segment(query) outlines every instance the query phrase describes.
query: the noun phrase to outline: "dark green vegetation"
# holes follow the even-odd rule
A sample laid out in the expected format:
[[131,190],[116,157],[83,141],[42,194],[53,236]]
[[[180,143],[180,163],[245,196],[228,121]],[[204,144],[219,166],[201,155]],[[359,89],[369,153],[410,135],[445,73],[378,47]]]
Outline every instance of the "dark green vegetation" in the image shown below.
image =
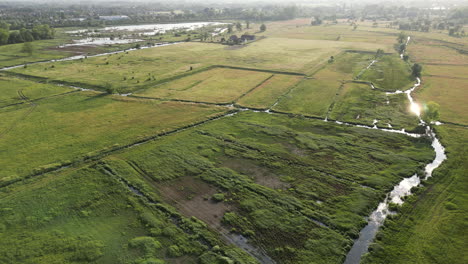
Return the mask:
[[403,206],[398,210],[399,214],[387,220],[383,229],[378,235],[378,242],[372,246],[370,255],[365,259],[364,263],[459,263],[467,263],[468,257],[464,252],[468,245],[466,237],[466,232],[468,225],[466,214],[468,207],[467,199],[468,187],[467,177],[468,165],[466,161],[468,146],[468,134],[466,129],[448,125],[444,125],[435,129],[446,147],[448,159],[442,165],[424,185],[424,187],[417,188],[414,195],[409,196]]
[[410,112],[407,106],[407,98],[406,94],[387,95],[381,91],[373,89],[367,84],[352,83],[345,84],[336,100],[329,117],[330,119],[364,124],[368,125],[372,125],[375,119],[379,121],[375,124],[379,127],[388,128],[388,125],[396,129],[400,129],[404,128],[408,130],[412,130],[416,128],[418,123],[418,118]]
[[52,173],[34,180],[2,188],[0,195],[1,206],[0,211],[0,262],[5,263],[179,263],[227,263],[225,261],[236,261],[240,263],[256,263],[251,258],[240,250],[230,246],[226,246],[200,221],[183,217],[168,206],[158,203],[149,203],[147,199],[140,199],[135,195],[111,173],[105,166],[97,164],[90,167],[58,173]]
[[[269,256],[282,263],[338,263],[343,260],[352,240],[366,222],[362,218],[368,215],[390,188],[403,177],[410,175],[432,158],[432,152],[425,139],[414,139],[402,135],[361,128],[345,127],[330,123],[286,116],[247,112],[230,117],[157,141],[109,158],[104,161],[108,166],[120,168],[120,176],[127,179],[134,185],[155,194],[175,206],[188,217],[195,216],[227,236],[229,232],[243,234],[255,245],[266,250]],[[213,196],[220,193],[224,194],[222,198]],[[212,195],[217,202],[210,200]]]
[[411,85],[414,81],[411,70],[407,64],[397,56],[393,55],[394,56],[384,56],[377,59],[379,61],[374,64],[360,76],[360,79],[372,82],[376,87],[388,91],[405,90],[411,87]]

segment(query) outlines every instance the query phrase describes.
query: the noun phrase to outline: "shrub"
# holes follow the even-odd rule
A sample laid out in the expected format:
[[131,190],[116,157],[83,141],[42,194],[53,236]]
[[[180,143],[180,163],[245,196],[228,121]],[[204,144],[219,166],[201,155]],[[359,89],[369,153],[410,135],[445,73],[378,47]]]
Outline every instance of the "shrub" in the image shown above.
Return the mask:
[[130,239],[129,246],[132,248],[137,248],[141,250],[146,254],[148,255],[153,254],[155,253],[157,249],[161,248],[161,245],[155,238],[151,237],[144,236],[142,237],[137,237],[131,240]]
[[212,199],[218,202],[223,201],[225,199],[225,195],[222,193],[217,193],[213,195]]
[[171,245],[168,249],[168,255],[172,257],[179,257],[183,255],[183,253],[177,245]]

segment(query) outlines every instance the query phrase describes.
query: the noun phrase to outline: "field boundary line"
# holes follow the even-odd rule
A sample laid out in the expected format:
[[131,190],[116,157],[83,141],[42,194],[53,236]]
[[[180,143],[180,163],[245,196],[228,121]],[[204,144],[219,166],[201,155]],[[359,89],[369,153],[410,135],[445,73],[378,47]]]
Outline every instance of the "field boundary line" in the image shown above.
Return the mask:
[[291,75],[302,76],[306,76],[306,74],[297,72],[293,72],[277,70],[264,69],[254,68],[242,67],[238,66],[222,65],[213,65],[213,67],[218,68],[225,68],[241,70],[252,71],[263,72],[276,74]]
[[270,76],[263,80],[255,86],[247,91],[241,95],[236,99],[232,102],[236,103],[237,102],[244,97],[249,94],[253,91],[261,86],[271,79],[276,75],[274,74],[270,75]]

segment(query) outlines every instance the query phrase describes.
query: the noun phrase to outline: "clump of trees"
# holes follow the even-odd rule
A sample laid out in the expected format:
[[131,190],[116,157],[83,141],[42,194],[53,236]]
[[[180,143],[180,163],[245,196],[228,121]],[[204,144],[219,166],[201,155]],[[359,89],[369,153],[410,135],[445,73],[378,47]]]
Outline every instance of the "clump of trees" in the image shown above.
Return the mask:
[[21,28],[20,30],[10,31],[10,25],[4,22],[0,22],[0,45],[20,43],[31,42],[36,40],[51,39],[55,38],[55,30],[46,24],[35,25],[32,29]]
[[321,25],[323,22],[321,18],[318,16],[316,16],[312,19],[311,24],[313,26]]
[[427,121],[436,121],[438,120],[440,116],[439,111],[440,105],[432,101],[430,101],[425,105],[423,113],[422,118]]
[[421,78],[419,77],[421,77],[422,67],[421,65],[416,63],[412,67],[412,75],[415,77]]

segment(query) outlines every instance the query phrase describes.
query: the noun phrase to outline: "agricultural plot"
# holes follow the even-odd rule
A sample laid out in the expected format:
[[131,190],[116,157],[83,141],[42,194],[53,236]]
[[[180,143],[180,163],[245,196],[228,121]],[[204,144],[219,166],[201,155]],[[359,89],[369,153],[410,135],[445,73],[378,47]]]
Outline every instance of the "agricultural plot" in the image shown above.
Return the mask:
[[468,55],[461,53],[454,49],[446,46],[442,43],[435,44],[431,45],[425,41],[420,41],[416,40],[416,43],[411,43],[411,45],[408,45],[408,52],[412,61],[417,61],[418,63],[429,64],[457,65],[466,65],[468,60]]
[[256,88],[245,96],[238,100],[236,104],[243,106],[261,109],[265,109],[271,107],[281,96],[285,94],[304,78],[301,76],[275,74],[269,79]]
[[351,80],[356,76],[364,72],[368,66],[375,58],[375,54],[370,52],[344,52],[339,54],[322,69],[313,75],[315,79],[336,81]]
[[285,95],[273,109],[278,111],[325,118],[328,110],[334,99],[341,85],[341,83],[337,81],[307,79],[302,81],[289,93]]
[[357,83],[347,83],[340,92],[330,114],[330,119],[368,125],[372,125],[374,120],[378,120],[377,126],[386,128],[391,127],[398,129],[414,130],[418,124],[418,117],[410,112],[408,101],[406,94],[387,95],[381,91],[371,89],[369,85]]
[[374,51],[381,45],[371,44],[367,48],[355,43],[345,42],[335,42],[320,40],[310,40],[279,38],[267,38],[239,48],[233,48],[222,45],[203,43],[185,43],[162,47],[158,47],[99,57],[95,57],[81,60],[31,65],[26,68],[13,69],[14,72],[47,78],[58,81],[72,83],[77,85],[101,89],[112,88],[122,93],[150,87],[169,80],[175,76],[186,73],[191,67],[197,69],[214,65],[223,65],[265,69],[293,72],[299,72],[308,74],[314,72],[322,63],[327,61],[330,56],[335,55],[346,49],[355,49],[359,48]]
[[409,65],[397,56],[383,56],[374,64],[360,76],[360,80],[365,80],[373,83],[377,87],[386,91],[406,90],[411,87],[411,86],[414,81],[414,77],[412,77]]
[[165,204],[151,204],[146,200],[140,199],[104,167],[100,165],[93,166],[59,173],[49,174],[33,181],[24,182],[2,189],[0,196],[1,211],[0,218],[0,262],[5,263],[206,263],[217,263],[222,260],[236,261],[240,263],[256,263],[253,259],[239,249],[225,245],[199,221],[182,217]]
[[170,131],[194,123],[202,121],[225,112],[227,108],[170,102],[159,102],[151,100],[134,99],[117,96],[108,96],[91,92],[81,92],[65,96],[61,96],[42,100],[32,105],[21,105],[4,108],[0,110],[1,129],[0,146],[1,180],[7,182],[41,170],[45,170],[88,157],[155,135],[164,131]]
[[422,87],[416,92],[416,99],[420,104],[424,105],[431,101],[438,103],[440,106],[440,120],[463,124],[468,124],[468,117],[466,113],[468,112],[468,106],[466,103],[466,98],[468,98],[468,89],[466,85],[467,80],[463,79],[457,79],[441,77],[424,77]]
[[269,256],[281,263],[341,263],[351,241],[365,222],[363,220],[392,185],[403,177],[413,174],[423,164],[433,157],[432,151],[425,139],[415,139],[402,135],[360,128],[341,126],[333,123],[262,113],[246,112],[192,129],[104,159],[104,163],[116,173],[144,191],[152,194],[172,205],[187,217],[195,216],[228,238],[240,234],[248,238],[249,243],[266,250]]
[[35,82],[14,78],[11,78],[0,74],[0,107],[23,102],[30,100],[56,95],[72,91],[74,90],[71,88],[48,84],[42,84]]
[[253,89],[264,84],[273,74],[264,72],[243,70],[224,68],[216,68],[165,83],[143,91],[134,95],[147,97],[169,99],[174,99],[192,101],[216,103],[231,103],[241,96]]
[[365,49],[370,44],[379,44],[381,48],[388,52],[394,52],[393,47],[395,40],[394,36],[380,32],[370,32],[361,29],[353,30],[353,27],[349,23],[329,24],[318,26],[310,26],[311,20],[309,19],[296,19],[294,20],[282,21],[270,23],[268,29],[264,34],[264,35],[272,37],[282,37],[313,40],[326,40],[338,42],[355,42],[361,44]]

